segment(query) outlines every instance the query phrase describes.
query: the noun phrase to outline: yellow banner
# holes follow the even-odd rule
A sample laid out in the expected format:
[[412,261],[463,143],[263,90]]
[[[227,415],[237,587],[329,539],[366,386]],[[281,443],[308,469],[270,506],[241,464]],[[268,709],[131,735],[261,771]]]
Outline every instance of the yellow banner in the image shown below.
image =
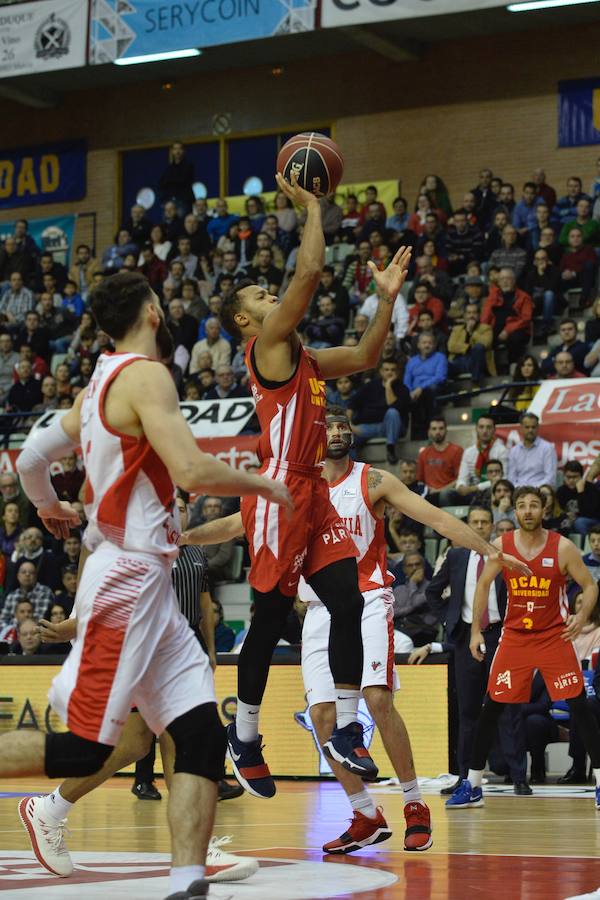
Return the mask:
[[[300,666],[273,666],[261,713],[260,725],[265,744],[265,755],[273,775],[304,777],[326,774],[329,770],[315,743],[306,704]],[[406,723],[410,736],[418,775],[433,777],[448,769],[447,696],[447,668],[443,665],[397,666],[402,688],[395,696],[395,702]],[[58,669],[50,666],[1,666],[0,732],[16,729],[64,730],[64,726],[48,705],[47,694],[50,683]],[[216,670],[216,687],[220,712],[224,722],[233,721],[236,705],[237,669],[236,665],[223,665]],[[366,729],[367,743],[372,736],[370,750],[383,778],[394,776],[377,730],[370,731],[370,717],[361,701],[360,718]],[[160,771],[159,756],[156,769]]]
[[[384,205],[389,215],[393,214],[392,205],[394,200],[398,195],[398,183],[395,179],[375,182],[363,182],[352,184],[343,184],[338,186],[335,197],[336,203],[344,208],[349,194],[356,194],[361,205],[365,202],[366,196],[365,191],[367,186],[374,184],[378,190],[378,198]],[[245,213],[245,204],[247,197],[243,195],[226,197],[230,213],[241,215]],[[264,200],[266,213],[273,212],[274,206],[275,192],[262,192],[260,196]],[[208,201],[210,207],[214,206],[215,198]]]

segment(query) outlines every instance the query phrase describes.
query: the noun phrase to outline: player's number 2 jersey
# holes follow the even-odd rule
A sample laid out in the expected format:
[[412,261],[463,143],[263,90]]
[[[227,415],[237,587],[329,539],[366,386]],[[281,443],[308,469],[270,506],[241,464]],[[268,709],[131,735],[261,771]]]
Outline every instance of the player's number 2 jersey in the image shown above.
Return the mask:
[[557,532],[548,531],[546,544],[534,559],[527,559],[520,554],[516,546],[514,531],[502,535],[502,551],[514,556],[524,562],[531,569],[531,575],[523,575],[505,568],[503,573],[508,588],[507,609],[503,627],[511,632],[534,633],[562,628],[569,614],[569,608],[566,590],[566,577],[560,570],[558,555],[560,536]]

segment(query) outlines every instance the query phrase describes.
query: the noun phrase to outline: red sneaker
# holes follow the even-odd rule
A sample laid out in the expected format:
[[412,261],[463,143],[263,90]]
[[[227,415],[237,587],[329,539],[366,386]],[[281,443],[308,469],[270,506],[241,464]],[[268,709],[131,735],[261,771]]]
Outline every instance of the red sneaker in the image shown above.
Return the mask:
[[327,854],[346,854],[370,845],[384,841],[393,836],[382,814],[382,808],[377,806],[377,814],[375,818],[370,818],[355,810],[349,829],[338,838],[325,844],[322,849]]
[[404,849],[407,851],[424,851],[432,846],[430,809],[423,803],[418,801],[405,804],[404,813],[406,821],[406,828],[404,840]]

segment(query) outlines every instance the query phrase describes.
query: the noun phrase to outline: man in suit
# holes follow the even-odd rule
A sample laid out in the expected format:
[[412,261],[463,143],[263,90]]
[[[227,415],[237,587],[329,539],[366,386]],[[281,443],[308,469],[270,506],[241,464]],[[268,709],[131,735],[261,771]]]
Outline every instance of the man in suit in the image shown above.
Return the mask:
[[[485,695],[489,670],[497,647],[506,608],[506,586],[500,574],[490,592],[488,609],[489,623],[483,631],[486,647],[485,661],[481,663],[475,662],[469,648],[475,587],[484,565],[484,558],[473,551],[461,548],[452,548],[448,553],[440,569],[433,577],[426,590],[426,596],[430,607],[445,624],[447,637],[454,645],[454,665],[459,721],[459,732],[457,754],[460,778],[464,778],[467,771],[475,729]],[[498,730],[501,748],[514,784],[514,792],[518,795],[530,794],[531,790],[526,781],[527,762],[525,736],[519,706],[508,708],[501,717]],[[468,514],[468,523],[486,542],[492,538],[493,522],[490,510],[472,505]],[[449,586],[450,590],[448,597],[443,593]]]

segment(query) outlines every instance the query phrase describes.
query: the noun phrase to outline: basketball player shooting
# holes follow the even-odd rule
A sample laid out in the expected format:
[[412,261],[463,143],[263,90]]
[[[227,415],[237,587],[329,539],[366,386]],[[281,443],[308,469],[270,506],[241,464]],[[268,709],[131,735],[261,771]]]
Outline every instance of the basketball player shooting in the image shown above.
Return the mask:
[[77,635],[71,652],[51,686],[49,703],[69,728],[65,733],[13,732],[0,736],[0,777],[43,774],[51,778],[92,775],[104,765],[120,736],[131,707],[135,705],[154,734],[168,731],[175,745],[175,762],[168,807],[172,847],[171,900],[205,896],[209,885],[203,877],[206,852],[213,824],[218,782],[223,773],[226,738],[218,713],[210,662],[178,609],[171,582],[171,564],[178,554],[179,520],[174,515],[174,481],[186,490],[215,490],[224,495],[252,493],[292,508],[288,489],[281,483],[236,471],[199,449],[181,412],[172,376],[159,360],[168,357],[173,345],[158,298],[142,275],[127,273],[109,277],[92,293],[92,309],[99,326],[114,339],[117,353],[100,356],[89,385],[62,419],[30,434],[17,463],[24,490],[54,537],[67,537],[69,527],[80,522],[75,509],[55,496],[48,465],[80,445],[86,470],[85,506],[87,515],[86,546],[91,551],[77,593]]
[[[487,694],[475,734],[470,769],[446,804],[449,809],[483,805],[482,784],[483,769],[494,738],[497,723],[506,703],[526,703],[530,701],[532,679],[536,669],[541,673],[552,701],[566,700],[591,760],[596,783],[596,808],[600,810],[600,729],[587,703],[581,666],[572,641],[581,632],[598,600],[598,588],[574,544],[559,533],[542,528],[543,496],[537,487],[521,487],[515,492],[514,503],[519,529],[502,535],[494,544],[496,548],[514,555],[529,567],[531,574],[518,576],[506,571],[502,558],[489,558],[477,585],[474,603],[470,650],[475,660],[482,661],[484,644],[482,630],[488,622],[488,595],[495,577],[502,571],[508,588],[507,609],[500,640],[489,675]],[[565,583],[572,578],[582,590],[582,605],[578,614],[570,615]]]
[[337,726],[330,740],[340,763],[368,780],[376,777],[377,769],[364,746],[357,711],[363,661],[361,626],[363,599],[358,586],[356,547],[332,505],[321,472],[326,453],[325,380],[369,369],[377,364],[389,328],[395,299],[406,278],[411,249],[401,248],[384,272],[369,263],[379,298],[377,310],[358,346],[307,351],[302,345],[295,329],[304,318],[321,276],[325,246],[318,198],[300,187],[294,172],[290,183],[277,173],[277,186],[292,202],[306,208],[307,214],[295,274],[282,301],[248,279],[242,279],[225,299],[221,315],[224,328],[238,338],[247,338],[246,360],[261,430],[258,451],[264,475],[288,486],[296,510],[290,518],[266,501],[242,501],[242,515],[251,557],[250,582],[254,590],[255,613],[239,659],[237,718],[228,730],[229,753],[238,781],[257,797],[273,797],[276,788],[262,754],[258,719],[273,652],[291,608],[301,574],[324,603],[331,614],[330,665],[337,692]]

